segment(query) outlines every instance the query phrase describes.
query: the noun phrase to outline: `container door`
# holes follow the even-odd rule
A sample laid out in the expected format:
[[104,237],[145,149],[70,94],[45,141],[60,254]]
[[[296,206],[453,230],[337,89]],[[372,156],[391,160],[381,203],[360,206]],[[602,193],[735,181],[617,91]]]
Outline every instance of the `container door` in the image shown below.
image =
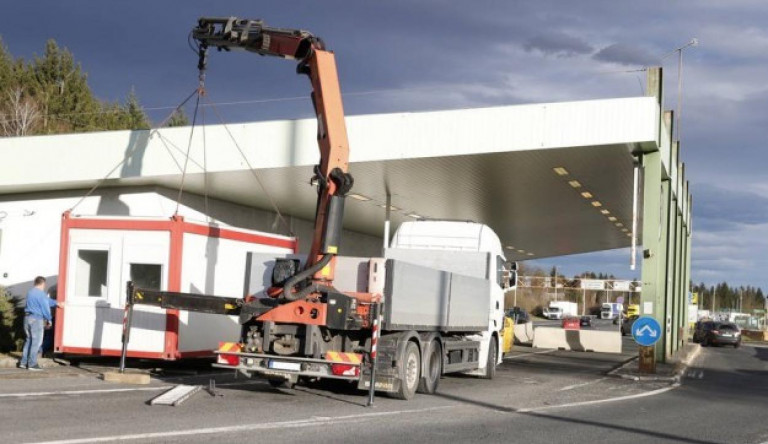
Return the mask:
[[[137,288],[160,290],[168,290],[168,270],[169,252],[168,245],[158,233],[136,233],[133,235],[124,237],[121,276],[120,282],[122,290],[120,294],[119,305],[121,316],[126,302],[126,289],[128,281],[132,281]],[[166,310],[161,308],[143,305],[135,305],[134,310],[130,340],[128,349],[148,353],[164,353],[166,322]]]
[[60,351],[81,354],[103,354],[104,325],[111,307],[116,304],[118,297],[119,264],[121,255],[119,238],[103,234],[95,235],[85,230],[78,230],[71,234],[70,250],[68,255],[66,299],[62,318],[54,321],[63,323],[63,336]]

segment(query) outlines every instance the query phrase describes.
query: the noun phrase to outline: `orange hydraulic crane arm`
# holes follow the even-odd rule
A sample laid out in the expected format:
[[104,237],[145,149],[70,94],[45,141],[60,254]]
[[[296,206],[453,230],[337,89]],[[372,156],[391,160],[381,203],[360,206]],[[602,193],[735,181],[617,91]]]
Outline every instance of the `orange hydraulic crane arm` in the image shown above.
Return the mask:
[[[283,299],[297,300],[315,293],[319,286],[332,287],[334,262],[340,240],[345,196],[353,186],[353,180],[348,171],[348,141],[341,95],[334,54],[326,50],[323,41],[307,31],[268,27],[260,20],[247,20],[230,17],[226,18],[200,18],[197,27],[193,29],[192,36],[199,44],[200,61],[198,66],[201,72],[205,69],[208,47],[214,47],[220,50],[244,49],[266,56],[274,56],[298,60],[297,73],[308,75],[313,89],[312,99],[316,114],[318,128],[317,137],[320,153],[320,160],[312,180],[317,183],[318,196],[314,232],[310,253],[303,271],[294,270],[286,271],[286,280],[281,282]],[[314,283],[298,291],[293,291],[297,286],[305,284],[308,278]]]

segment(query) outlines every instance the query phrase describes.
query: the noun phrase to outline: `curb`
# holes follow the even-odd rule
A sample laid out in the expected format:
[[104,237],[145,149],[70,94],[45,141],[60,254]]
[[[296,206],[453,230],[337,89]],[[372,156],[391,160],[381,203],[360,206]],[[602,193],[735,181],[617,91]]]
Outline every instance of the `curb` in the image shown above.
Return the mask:
[[618,372],[628,366],[639,358],[637,357],[633,357],[623,364],[607,373],[608,376],[616,377],[624,379],[636,381],[657,382],[661,382],[680,383],[682,376],[690,365],[698,356],[701,351],[701,346],[696,344],[693,351],[684,359],[675,364],[675,370],[671,376],[657,376],[630,374],[619,374]]
[[[0,369],[6,369],[17,368],[16,366],[19,361],[19,359],[15,357],[2,357],[0,360]],[[61,366],[60,364],[48,358],[38,358],[38,365],[45,369],[53,368],[57,368]]]

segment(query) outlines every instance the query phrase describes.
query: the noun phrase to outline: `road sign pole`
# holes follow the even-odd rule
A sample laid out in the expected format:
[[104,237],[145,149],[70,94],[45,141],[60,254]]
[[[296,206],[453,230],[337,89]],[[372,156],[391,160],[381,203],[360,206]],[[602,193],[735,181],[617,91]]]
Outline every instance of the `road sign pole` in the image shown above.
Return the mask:
[[639,372],[649,374],[656,374],[655,346],[639,346]]
[[656,372],[656,355],[655,344],[662,336],[663,330],[660,324],[652,316],[641,316],[632,322],[631,331],[633,339],[639,344],[639,371],[642,373],[652,374]]

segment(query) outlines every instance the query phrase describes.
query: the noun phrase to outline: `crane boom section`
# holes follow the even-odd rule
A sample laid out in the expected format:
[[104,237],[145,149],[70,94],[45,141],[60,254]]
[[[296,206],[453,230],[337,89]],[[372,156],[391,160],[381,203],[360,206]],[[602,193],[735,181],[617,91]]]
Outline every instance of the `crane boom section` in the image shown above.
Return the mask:
[[[226,51],[237,49],[247,50],[262,55],[298,60],[297,73],[308,75],[312,88],[312,100],[317,119],[317,137],[320,159],[312,179],[318,186],[318,195],[312,243],[304,269],[310,276],[302,276],[325,286],[332,286],[335,263],[334,256],[338,253],[344,206],[344,198],[351,188],[354,181],[348,171],[349,147],[342,100],[334,54],[326,50],[323,42],[308,31],[269,27],[260,20],[249,20],[234,18],[200,18],[197,27],[193,29],[192,36],[199,44],[200,61],[199,68],[205,70],[207,48],[212,47]],[[293,285],[285,287],[283,295],[289,298]],[[300,283],[298,279],[290,282]]]

